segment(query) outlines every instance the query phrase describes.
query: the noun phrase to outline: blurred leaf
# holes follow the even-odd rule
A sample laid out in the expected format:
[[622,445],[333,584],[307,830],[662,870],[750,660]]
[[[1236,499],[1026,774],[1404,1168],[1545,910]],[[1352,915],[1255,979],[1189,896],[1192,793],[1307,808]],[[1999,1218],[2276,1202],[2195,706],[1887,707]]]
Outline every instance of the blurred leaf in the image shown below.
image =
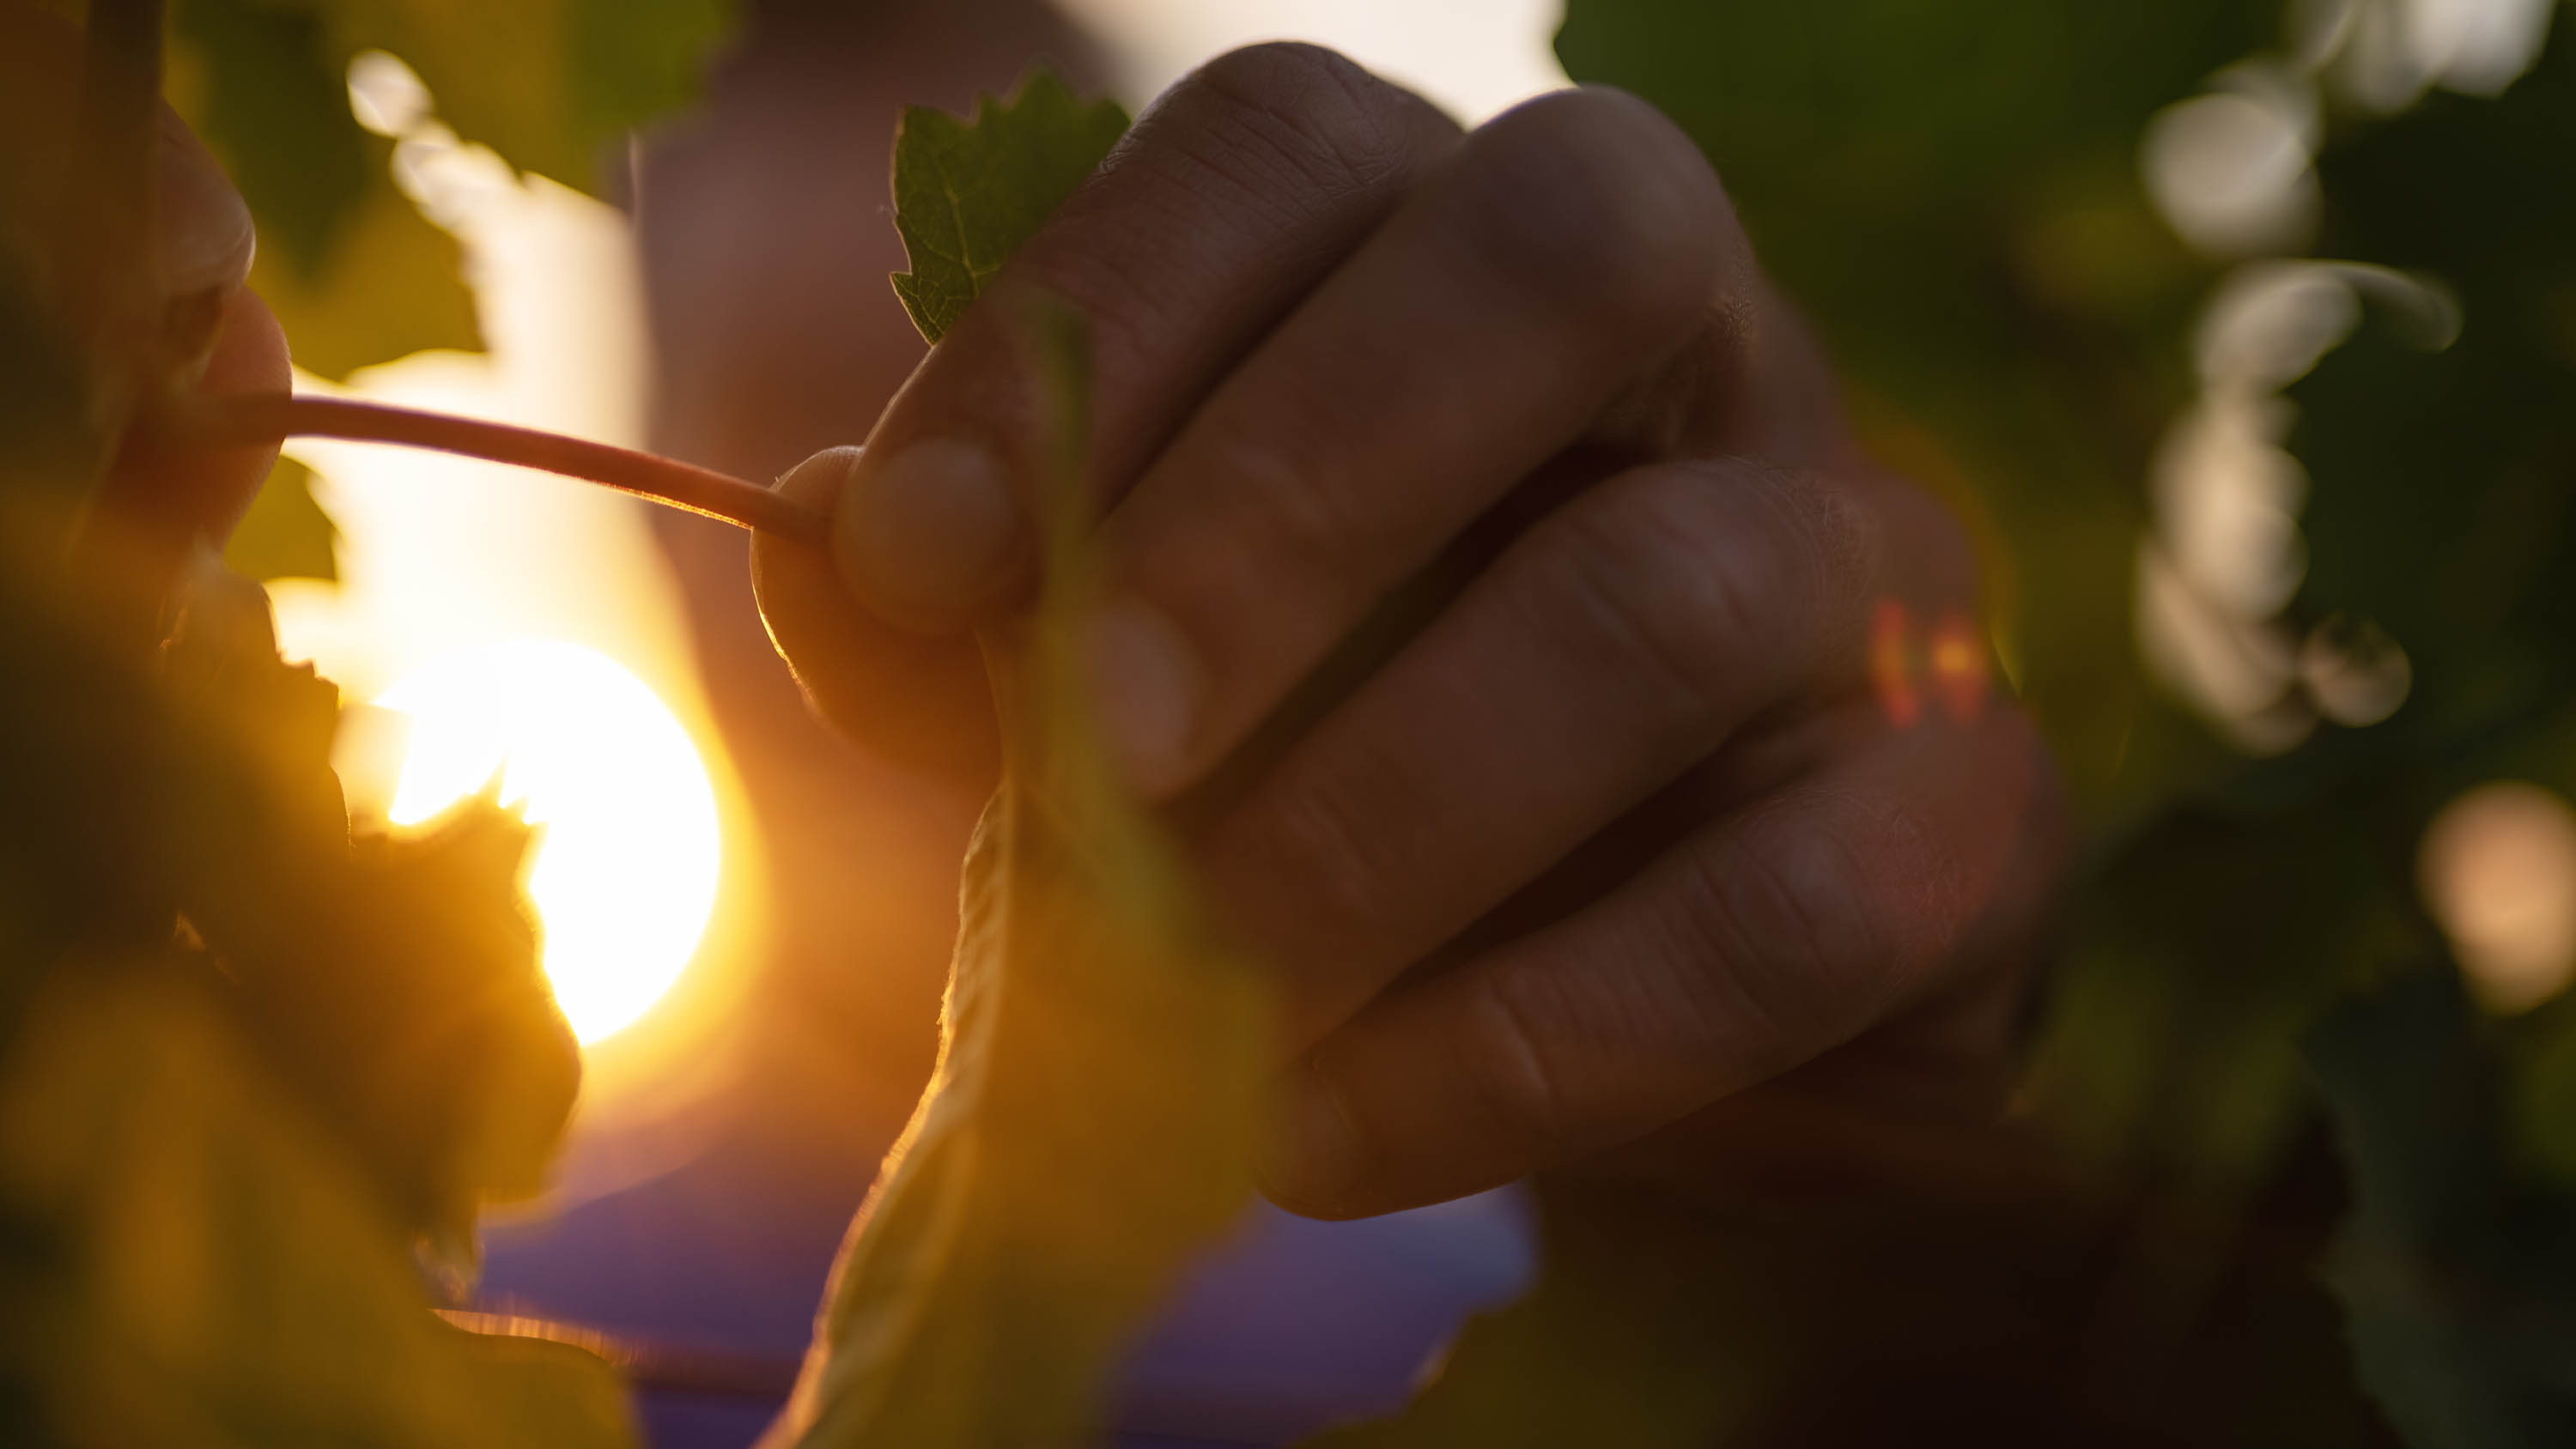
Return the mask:
[[934,343],[979,294],[986,280],[1076,187],[1094,171],[1127,127],[1127,115],[1112,101],[1081,102],[1053,71],[1033,71],[1006,102],[982,95],[970,121],[927,107],[906,107],[896,135],[892,186],[896,221],[912,271],[893,275],[893,286],[924,338]]
[[726,0],[522,0],[506,5],[462,6],[439,0],[302,0],[324,18],[341,60],[367,49],[383,49],[402,59],[425,80],[441,118],[466,140],[491,146],[515,166],[594,193],[608,149],[623,133],[691,100],[705,52],[727,31],[731,6]]
[[196,128],[221,159],[258,221],[262,248],[279,249],[293,276],[308,283],[325,269],[333,246],[352,219],[373,178],[381,185],[385,151],[351,119],[343,58],[332,56],[322,22],[314,12],[245,0],[188,0],[177,9],[175,39],[192,48],[206,80]]
[[180,903],[191,926],[220,954],[279,1071],[299,1083],[372,1172],[391,1207],[461,1267],[473,1260],[472,1222],[480,1205],[534,1194],[571,1110],[582,1070],[578,1049],[539,967],[533,915],[520,887],[531,830],[491,799],[468,801],[406,836],[350,840],[338,783],[328,764],[339,693],[308,666],[280,662],[265,592],[219,571],[204,577],[164,652],[168,694],[185,731],[184,761],[194,767],[172,799],[168,831],[183,849]]
[[1892,212],[2021,178],[2035,165],[2105,144],[2129,150],[2145,115],[2185,94],[2216,68],[2274,39],[2276,8],[2237,0],[2125,0],[2073,9],[2047,0],[2000,0],[1968,10],[1930,0],[1822,0],[1792,7],[1728,0],[1686,5],[1666,0],[1574,0],[1556,41],[1557,53],[1576,78],[1613,80],[1648,96],[1701,139],[1732,187],[1895,193],[1880,204]]
[[2560,21],[2548,47],[2526,76],[2493,101],[2437,91],[2398,118],[2355,124],[2319,157],[2328,202],[2325,246],[2334,254],[2427,274],[2458,299],[2458,340],[2436,350],[2381,316],[2290,391],[2301,412],[2290,443],[2315,484],[2301,523],[2311,546],[2301,605],[2314,618],[2339,612],[2376,621],[2394,635],[2414,665],[2414,709],[2456,707],[2492,690],[2498,676],[2566,675],[2576,636],[2576,378],[2576,188],[2567,184],[2567,157],[2576,151],[2576,25]]
[[1710,1449],[1738,1441],[1766,1399],[1778,1392],[1787,1354],[1773,1323],[1745,1332],[1766,1315],[1764,1274],[1744,1253],[1746,1244],[1713,1219],[1652,1202],[1552,1187],[1541,1196],[1544,1254],[1538,1282],[1517,1302],[1473,1317],[1425,1374],[1426,1384],[1401,1413],[1385,1422],[1340,1429],[1304,1441],[1304,1449],[1465,1449],[1496,1445],[1619,1445],[1626,1449]]
[[393,142],[362,132],[349,111],[345,78],[350,57],[373,48],[393,53],[422,75],[441,120],[466,141],[490,146],[512,165],[596,192],[601,164],[619,135],[691,99],[705,54],[727,30],[728,0],[537,0],[494,6],[461,6],[430,0],[187,0],[180,11],[181,71],[173,83],[193,120],[228,163],[261,225],[263,244],[252,284],[280,315],[301,366],[330,377],[426,348],[479,347],[471,301],[458,278],[456,241],[423,218],[387,179]]
[[298,276],[292,267],[264,251],[257,260],[249,283],[279,317],[299,366],[326,377],[345,378],[352,370],[427,349],[479,349],[482,344],[471,297],[459,278],[461,255],[456,239],[427,220],[378,172],[324,267],[310,279]]
[[292,460],[281,457],[227,542],[223,561],[230,571],[257,581],[294,576],[336,581],[336,526],[311,496],[309,470]]
[[[500,6],[460,6],[436,0],[186,0],[189,11],[206,8],[207,17],[187,19],[185,34],[203,32],[224,42],[206,47],[214,95],[234,89],[255,93],[227,113],[253,122],[273,121],[288,102],[255,97],[260,88],[289,87],[298,114],[331,133],[360,134],[347,109],[344,78],[350,57],[371,48],[391,52],[423,77],[440,117],[465,140],[491,146],[514,165],[586,191],[596,191],[599,167],[618,136],[693,99],[703,59],[729,28],[729,0],[529,0]],[[308,155],[339,155],[345,143],[335,134],[305,137],[296,144]],[[327,79],[336,100],[325,128],[317,76]],[[224,133],[248,142],[256,133],[230,126]]]
[[[1966,1132],[1870,1114],[1867,1128],[1822,1096],[1793,1107],[1775,1085],[1738,1104],[1741,1126],[1778,1112],[1770,1127],[1729,1139],[1724,1168],[1689,1188],[1569,1175],[1536,1180],[1543,1267],[1522,1301],[1471,1321],[1395,1419],[1321,1435],[1309,1449],[1480,1449],[1494,1445],[1688,1446],[1692,1449],[1873,1449],[1913,1443],[2141,1448],[2179,1444],[2270,1449],[2282,1444],[2380,1444],[2334,1340],[2332,1308],[2295,1261],[2233,1278],[2218,1299],[2170,1322],[2137,1277],[2187,1258],[2206,1222],[2159,1224],[2134,1201],[2080,1195],[2007,1131]],[[1767,1159],[1758,1142],[1782,1143],[1790,1162]]]
[[400,1222],[384,1214],[372,1185],[353,1173],[304,1105],[267,1075],[203,964],[147,957],[71,961],[49,974],[0,1065],[0,1217],[13,1246],[0,1272],[11,1307],[0,1342],[14,1431],[52,1443],[192,1446],[357,1443],[391,1446],[516,1445],[560,1449],[634,1442],[620,1387],[604,1362],[560,1345],[485,1339],[448,1326],[431,1313]]
[[[729,31],[733,0],[572,0],[571,42],[575,145],[586,145],[593,158],[616,137],[694,101],[705,62]],[[557,178],[579,186],[585,178],[577,176]]]
[[2531,1189],[2510,1176],[2498,1137],[2496,1066],[2454,971],[2417,970],[2325,1017],[2308,1037],[2306,1053],[2334,1117],[2352,1182],[2353,1204],[2326,1277],[2348,1314],[2348,1329],[2364,1384],[2414,1449],[2530,1449],[2576,1442],[2576,1200]]
[[185,0],[178,10],[168,92],[242,189],[261,234],[250,284],[278,317],[300,368],[331,378],[424,349],[476,350],[481,344],[472,298],[460,275],[461,247],[393,186],[389,171],[394,142],[362,131],[350,113],[345,77],[346,61],[316,5],[254,0]]
[[1249,1200],[1249,1160],[1269,1037],[1265,984],[1212,930],[1164,830],[1122,784],[1091,719],[1081,634],[1089,583],[1084,485],[1074,472],[1088,390],[1084,342],[1072,318],[1028,318],[1054,391],[1061,448],[1044,592],[1025,633],[994,641],[1011,763],[969,852],[939,1060],[930,1086],[842,1250],[807,1370],[770,1442],[822,1449],[932,1445],[966,1448],[1082,1443],[1096,1430],[1104,1375],[1191,1256],[1223,1230]]

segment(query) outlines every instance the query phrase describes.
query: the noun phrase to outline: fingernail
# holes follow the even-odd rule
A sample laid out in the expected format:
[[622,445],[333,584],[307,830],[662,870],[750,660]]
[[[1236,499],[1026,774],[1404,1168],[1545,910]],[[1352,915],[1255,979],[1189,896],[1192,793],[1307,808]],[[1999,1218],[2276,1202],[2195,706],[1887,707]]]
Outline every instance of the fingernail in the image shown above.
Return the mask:
[[1202,686],[1201,672],[1184,636],[1163,614],[1140,604],[1120,600],[1104,606],[1093,622],[1091,640],[1093,676],[1103,726],[1111,752],[1133,786],[1153,798],[1182,784]]
[[1282,1079],[1270,1129],[1258,1165],[1258,1177],[1268,1191],[1291,1205],[1329,1210],[1362,1176],[1362,1149],[1358,1135],[1336,1092],[1310,1062],[1302,1062]]
[[1028,538],[1019,501],[1001,459],[983,445],[956,439],[930,439],[908,443],[881,464],[861,458],[834,509],[834,547],[844,577],[861,597],[896,621],[934,628],[954,628],[1009,593],[1029,562]]
[[161,112],[153,170],[153,259],[163,298],[180,299],[211,292],[219,299],[241,285],[248,275],[256,248],[253,221],[246,204],[217,163],[167,106]]

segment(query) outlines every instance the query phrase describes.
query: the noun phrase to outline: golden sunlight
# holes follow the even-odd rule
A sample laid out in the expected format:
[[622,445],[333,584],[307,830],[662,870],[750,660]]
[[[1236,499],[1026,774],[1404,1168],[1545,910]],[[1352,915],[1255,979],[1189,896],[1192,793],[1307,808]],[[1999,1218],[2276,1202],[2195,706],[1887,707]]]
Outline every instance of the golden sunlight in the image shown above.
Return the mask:
[[708,922],[718,880],[719,842],[715,799],[706,768],[672,712],[635,676],[594,649],[557,641],[513,641],[453,653],[395,682],[375,703],[410,718],[410,739],[387,817],[395,825],[416,824],[482,787],[499,771],[501,798],[542,828],[527,886],[543,924],[543,967],[578,1038],[591,1044],[633,1022],[658,1000],[686,967]]

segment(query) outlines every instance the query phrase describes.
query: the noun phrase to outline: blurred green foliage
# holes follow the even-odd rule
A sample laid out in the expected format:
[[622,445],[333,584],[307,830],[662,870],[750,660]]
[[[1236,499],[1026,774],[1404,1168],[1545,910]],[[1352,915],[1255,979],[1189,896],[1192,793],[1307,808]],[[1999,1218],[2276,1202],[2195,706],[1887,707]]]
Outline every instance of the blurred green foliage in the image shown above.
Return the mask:
[[[339,702],[333,685],[279,659],[265,594],[169,538],[148,508],[105,504],[117,441],[189,385],[211,339],[145,266],[160,7],[128,0],[0,7],[0,604],[0,1283],[0,1419],[12,1444],[618,1446],[633,1438],[622,1386],[594,1351],[541,1338],[469,1332],[432,1312],[439,1285],[472,1270],[479,1208],[534,1193],[571,1109],[581,1060],[542,975],[522,878],[530,831],[486,798],[404,839],[352,838],[328,754]],[[355,128],[341,75],[350,48],[397,35],[456,66],[481,66],[475,47],[559,33],[554,72],[520,80],[568,95],[578,66],[616,67],[555,113],[491,116],[533,155],[585,155],[639,107],[659,103],[704,38],[709,8],[672,6],[657,37],[605,36],[618,16],[514,6],[515,35],[440,6],[206,4],[177,18],[173,87],[235,158],[267,240],[263,277],[291,330],[315,296],[387,300],[339,316],[350,362],[385,360],[436,336],[408,330],[408,281],[460,300],[452,246],[381,178],[388,146]],[[234,553],[253,572],[330,573],[330,531],[291,465],[272,479]],[[354,273],[386,246],[424,269]]]

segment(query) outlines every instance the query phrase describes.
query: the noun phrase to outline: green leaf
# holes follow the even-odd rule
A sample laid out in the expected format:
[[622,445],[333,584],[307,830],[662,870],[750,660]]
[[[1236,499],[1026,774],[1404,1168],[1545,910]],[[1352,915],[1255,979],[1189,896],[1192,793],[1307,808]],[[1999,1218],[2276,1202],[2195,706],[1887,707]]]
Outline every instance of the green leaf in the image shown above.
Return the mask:
[[468,801],[404,836],[351,838],[329,755],[339,691],[307,666],[280,662],[265,592],[220,570],[206,571],[161,656],[188,769],[171,790],[164,835],[180,850],[180,905],[193,929],[222,959],[281,1074],[300,1084],[378,1179],[385,1199],[456,1262],[473,1260],[472,1219],[482,1203],[534,1194],[572,1108],[582,1069],[577,1046],[539,966],[534,920],[521,889],[531,828],[489,799]]
[[226,161],[260,225],[263,243],[252,284],[280,315],[301,366],[332,377],[421,349],[479,347],[471,300],[457,277],[457,245],[393,188],[386,171],[394,143],[361,131],[349,111],[345,81],[349,59],[365,50],[384,49],[408,63],[427,83],[439,120],[465,141],[489,146],[514,166],[593,192],[620,136],[691,99],[703,57],[728,29],[728,0],[535,0],[498,6],[461,6],[426,0],[188,0],[178,13],[181,60],[171,85],[178,104]]
[[319,272],[304,277],[282,258],[264,250],[255,262],[250,285],[272,309],[288,337],[298,366],[327,377],[342,378],[353,370],[427,349],[478,350],[482,344],[473,301],[459,275],[462,253],[455,237],[429,223],[380,171],[372,177],[361,204]]
[[[1103,1375],[1192,1253],[1222,1231],[1249,1199],[1249,1161],[1269,1031],[1265,983],[1209,929],[1169,840],[1117,779],[1089,715],[1078,644],[1088,575],[1077,479],[1062,476],[1045,594],[1025,635],[991,642],[999,659],[1011,765],[970,851],[938,1065],[929,1089],[864,1208],[834,1272],[813,1356],[773,1440],[824,1449],[937,1445],[950,1449],[1086,1443],[1096,1429]],[[1080,404],[1079,354],[1063,319],[1037,320],[1066,407]]]
[[981,292],[987,280],[1100,163],[1127,127],[1127,115],[1112,101],[1081,102],[1056,74],[1041,69],[1027,77],[1007,102],[981,96],[971,121],[932,108],[907,107],[895,141],[892,186],[896,221],[912,270],[892,276],[893,287],[924,338],[935,343]]
[[1385,1421],[1342,1428],[1302,1442],[1301,1449],[1464,1449],[1497,1444],[1631,1446],[1635,1449],[1685,1449],[1737,1443],[1767,1396],[1778,1393],[1784,1356],[1766,1263],[1788,1244],[1757,1245],[1738,1228],[1640,1196],[1633,1198],[1550,1182],[1538,1191],[1545,1257],[1538,1278],[1524,1298],[1469,1320],[1403,1412]]
[[310,494],[311,472],[294,460],[281,458],[227,542],[223,561],[229,570],[255,580],[296,577],[336,580],[336,527]]
[[[190,10],[205,6],[218,18],[188,23],[235,41],[205,56],[217,70],[211,88],[293,85],[302,94],[314,65],[339,90],[351,56],[373,48],[395,54],[423,78],[442,119],[467,141],[489,145],[514,165],[584,190],[595,190],[600,165],[620,135],[692,99],[702,59],[729,28],[728,0],[532,0],[500,6],[461,6],[433,0],[189,0]],[[338,108],[338,128],[357,133],[343,99]],[[238,81],[223,74],[225,67],[239,67]],[[340,145],[315,137],[310,146]]]
[[2576,1371],[2568,1357],[2568,1324],[2576,1321],[2576,1201],[2517,1182],[2504,1159],[2499,1134],[2497,1065],[2454,971],[2445,966],[2408,973],[2378,992],[2346,1003],[2315,1026],[2306,1043],[2308,1059],[2334,1118],[2354,1197],[2325,1276],[2347,1314],[2347,1331],[2362,1382],[2412,1449],[2521,1449],[2576,1441]]
[[491,146],[512,164],[582,190],[595,192],[601,165],[623,133],[692,99],[703,54],[727,31],[732,5],[726,0],[525,0],[505,5],[462,6],[442,0],[324,0],[320,5],[345,56],[370,48],[386,50],[408,63],[426,82],[441,118],[466,140]]
[[604,1361],[563,1344],[489,1338],[452,1328],[430,1310],[405,1229],[303,1101],[270,1073],[217,975],[198,961],[148,956],[75,959],[47,972],[0,1063],[0,1211],[13,1251],[4,1271],[16,1329],[0,1346],[0,1370],[13,1432],[47,1444],[158,1444],[186,1449],[302,1443],[600,1449],[634,1442],[622,1389]]
[[331,251],[363,202],[371,179],[381,184],[384,156],[352,119],[345,80],[345,59],[333,56],[325,28],[316,13],[236,0],[190,0],[177,10],[175,38],[191,48],[205,75],[204,99],[195,120],[200,133],[218,153],[258,222],[262,247],[281,251],[294,276],[310,281],[325,268]]
[[2547,48],[2527,74],[2494,100],[2436,92],[2406,114],[2343,134],[2317,160],[2327,195],[2327,253],[2428,275],[2459,305],[2458,338],[2435,349],[2378,316],[2290,391],[2300,410],[2289,444],[2315,483],[2300,524],[2310,547],[2301,603],[2318,618],[2342,612],[2381,624],[2409,654],[2414,674],[2413,710],[2459,706],[2494,677],[2532,678],[2576,653],[2576,537],[2568,502],[2576,493],[2576,428],[2567,399],[2576,394],[2576,189],[2566,185],[2567,157],[2576,145],[2576,25],[2562,14]]

